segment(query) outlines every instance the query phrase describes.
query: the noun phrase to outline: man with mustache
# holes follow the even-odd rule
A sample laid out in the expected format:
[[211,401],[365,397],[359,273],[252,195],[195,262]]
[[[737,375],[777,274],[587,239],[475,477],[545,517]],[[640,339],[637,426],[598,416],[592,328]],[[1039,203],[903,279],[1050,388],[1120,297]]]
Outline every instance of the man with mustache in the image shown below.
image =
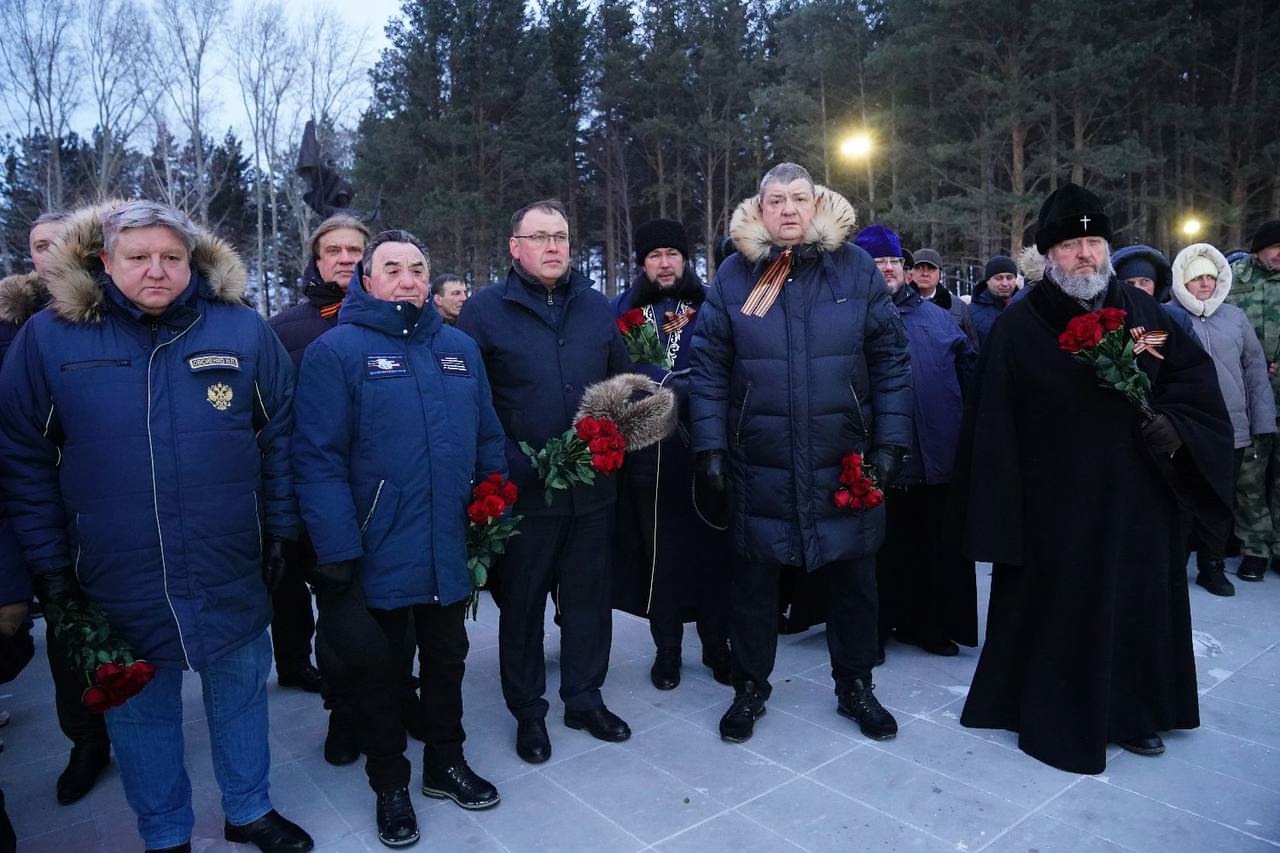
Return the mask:
[[[1233,434],[1211,360],[1149,295],[1115,280],[1110,260],[1111,225],[1097,196],[1070,183],[1051,194],[1039,212],[1035,249],[1044,254],[1042,283],[1006,309],[984,342],[976,386],[968,401],[954,488],[957,507],[971,508],[962,526],[965,551],[974,559],[994,563],[986,640],[962,716],[964,726],[1018,731],[1020,748],[1039,760],[1069,772],[1101,773],[1109,742],[1146,756],[1165,751],[1158,732],[1199,725],[1180,504],[1205,519],[1220,520],[1229,513]],[[1096,369],[1062,348],[1059,339],[1072,319],[1102,308],[1123,310],[1122,334],[1166,333],[1137,356],[1137,365],[1151,381],[1147,402],[1156,415],[1148,421],[1123,393],[1101,386]]]

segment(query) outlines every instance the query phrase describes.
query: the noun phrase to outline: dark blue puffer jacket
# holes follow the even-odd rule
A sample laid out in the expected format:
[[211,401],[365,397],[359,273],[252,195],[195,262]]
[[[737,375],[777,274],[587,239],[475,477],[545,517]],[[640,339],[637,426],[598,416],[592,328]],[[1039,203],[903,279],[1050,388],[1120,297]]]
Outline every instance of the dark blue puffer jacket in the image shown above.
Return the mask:
[[913,288],[903,286],[891,297],[906,327],[911,363],[911,373],[914,399],[913,440],[899,483],[905,486],[921,484],[944,484],[950,482],[962,422],[964,389],[972,375],[976,360],[976,352],[968,337],[955,323],[947,311],[935,304],[924,300]]
[[[1002,314],[1008,303],[1002,303],[991,293],[985,281],[979,283],[975,289],[969,308],[969,312],[978,337],[979,348],[990,333],[992,327]],[[1016,292],[1009,301],[1016,301],[1020,292]]]
[[378,300],[362,290],[358,267],[335,328],[318,339],[307,349],[299,379],[294,466],[302,512],[320,564],[359,559],[359,575],[369,606],[383,610],[430,602],[448,605],[469,596],[473,587],[466,565],[466,516],[473,480],[494,472],[506,473],[502,430],[492,406],[487,375],[478,348],[469,337],[445,325],[429,304],[418,313],[411,305]]
[[778,248],[769,246],[755,196],[741,203],[731,229],[738,251],[718,270],[694,336],[691,393],[693,452],[727,450],[735,503],[733,527],[737,552],[752,561],[804,566],[810,572],[832,561],[876,553],[884,535],[884,508],[852,513],[837,510],[832,501],[843,455],[881,445],[910,446],[913,404],[906,334],[873,261],[863,249],[845,243],[853,218],[847,200],[822,187],[810,234],[816,236],[802,256],[774,306],[761,318],[743,315],[739,309]]
[[270,619],[270,603],[262,578],[263,537],[295,538],[300,529],[289,464],[294,370],[278,340],[258,314],[241,303],[246,274],[234,252],[218,238],[202,235],[193,254],[191,284],[162,318],[144,315],[128,302],[104,273],[98,260],[103,209],[89,209],[73,216],[45,280],[53,301],[19,331],[0,373],[0,479],[12,521],[33,574],[73,566],[87,598],[97,602],[137,655],[163,667],[200,669],[260,635]]
[[527,515],[577,515],[607,506],[616,500],[616,484],[613,476],[597,476],[593,485],[555,491],[551,507],[546,506],[543,487],[518,443],[524,441],[536,450],[571,427],[585,387],[633,368],[626,347],[617,330],[611,305],[586,277],[573,270],[550,291],[541,285],[528,282],[513,268],[505,280],[480,290],[466,301],[455,327],[475,340],[485,361],[491,383],[494,407],[506,433],[506,458],[512,479],[521,491],[516,512]]
[[295,366],[300,368],[305,350],[316,339],[337,325],[338,312],[345,294],[338,285],[321,281],[314,259],[308,265],[303,275],[304,287],[304,301],[270,317],[269,324],[287,350]]

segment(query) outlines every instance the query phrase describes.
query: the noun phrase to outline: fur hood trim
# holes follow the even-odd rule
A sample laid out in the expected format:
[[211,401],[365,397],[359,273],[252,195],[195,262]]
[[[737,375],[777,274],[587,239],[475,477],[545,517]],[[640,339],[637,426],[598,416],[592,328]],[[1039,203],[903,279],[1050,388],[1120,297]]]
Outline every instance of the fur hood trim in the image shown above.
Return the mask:
[[574,422],[583,417],[607,418],[615,424],[626,440],[626,451],[630,452],[656,444],[674,432],[676,426],[678,410],[674,393],[646,376],[634,373],[623,373],[585,388]]
[[[1232,283],[1232,270],[1224,255],[1213,246],[1205,243],[1197,243],[1186,247],[1177,255],[1172,264],[1172,295],[1191,315],[1198,317],[1210,317],[1223,303],[1229,294]],[[1184,271],[1193,259],[1199,257],[1205,257],[1212,261],[1217,270],[1217,283],[1213,292],[1207,300],[1200,300],[1191,295],[1187,289],[1184,279]]]
[[1027,283],[1033,283],[1041,281],[1044,277],[1045,272],[1046,258],[1038,250],[1035,245],[1031,244],[1022,249],[1015,260],[1020,273],[1024,276]]
[[[832,252],[848,241],[856,225],[856,215],[852,206],[842,195],[822,185],[816,185],[815,190],[816,206],[814,216],[805,234],[804,244],[817,244],[821,251]],[[729,229],[735,248],[747,262],[753,264],[767,258],[774,245],[763,223],[759,195],[754,195],[742,201],[734,211]]]
[[[101,277],[103,267],[100,257],[103,245],[102,223],[104,216],[124,202],[117,200],[80,209],[69,217],[63,236],[51,253],[49,265],[44,280],[57,315],[70,323],[92,323],[102,320],[105,290]],[[203,278],[202,292],[207,298],[220,302],[240,304],[246,288],[247,273],[238,255],[230,245],[197,225],[197,241],[190,260]]]
[[20,326],[48,303],[48,294],[37,273],[33,272],[13,275],[0,280],[0,321]]

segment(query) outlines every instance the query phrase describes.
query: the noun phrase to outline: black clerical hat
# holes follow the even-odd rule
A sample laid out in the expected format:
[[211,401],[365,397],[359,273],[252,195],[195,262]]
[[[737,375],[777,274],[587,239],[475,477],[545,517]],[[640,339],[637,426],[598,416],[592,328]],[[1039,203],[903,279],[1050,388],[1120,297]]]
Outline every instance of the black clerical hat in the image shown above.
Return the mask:
[[1068,183],[1050,194],[1040,209],[1035,237],[1036,249],[1043,254],[1051,247],[1065,240],[1087,236],[1101,237],[1111,243],[1112,232],[1109,220],[1103,211],[1100,199],[1089,191],[1073,183]]

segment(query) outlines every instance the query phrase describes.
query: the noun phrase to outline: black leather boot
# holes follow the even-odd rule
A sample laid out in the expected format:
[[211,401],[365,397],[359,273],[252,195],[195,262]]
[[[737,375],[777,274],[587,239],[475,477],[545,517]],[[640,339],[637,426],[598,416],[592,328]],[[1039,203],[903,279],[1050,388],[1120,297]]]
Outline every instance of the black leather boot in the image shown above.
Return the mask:
[[767,713],[764,701],[756,691],[753,682],[746,682],[736,691],[734,700],[727,712],[723,715],[718,727],[722,740],[734,743],[741,743],[750,739],[753,734],[755,722]]
[[283,817],[273,809],[262,817],[248,824],[238,826],[224,821],[224,838],[228,841],[241,844],[253,844],[266,853],[304,853],[313,849],[314,841],[302,828]]
[[110,743],[93,742],[74,743],[70,755],[68,765],[57,780],[56,791],[58,802],[63,805],[69,805],[83,798],[94,786],[101,773],[110,762]]
[[1221,559],[1210,559],[1202,560],[1197,558],[1198,575],[1195,582],[1212,594],[1225,597],[1235,596],[1235,588],[1225,576],[1225,561]]
[[404,847],[416,843],[420,837],[416,816],[407,787],[403,787],[377,794],[376,817],[379,840],[385,845],[391,847]]
[[658,690],[671,690],[678,686],[680,682],[682,661],[680,648],[674,649],[658,649],[656,654],[655,661],[651,669],[651,681]]
[[867,737],[878,740],[887,740],[896,736],[898,729],[896,721],[892,716],[879,702],[873,693],[874,685],[869,683],[864,684],[860,679],[854,679],[851,689],[841,692],[838,696],[838,713],[857,722],[862,733]]
[[495,806],[500,800],[500,796],[495,786],[475,773],[464,760],[447,765],[435,766],[429,763],[424,763],[422,793],[426,796],[438,799],[451,799],[462,808],[470,810],[480,810]]

